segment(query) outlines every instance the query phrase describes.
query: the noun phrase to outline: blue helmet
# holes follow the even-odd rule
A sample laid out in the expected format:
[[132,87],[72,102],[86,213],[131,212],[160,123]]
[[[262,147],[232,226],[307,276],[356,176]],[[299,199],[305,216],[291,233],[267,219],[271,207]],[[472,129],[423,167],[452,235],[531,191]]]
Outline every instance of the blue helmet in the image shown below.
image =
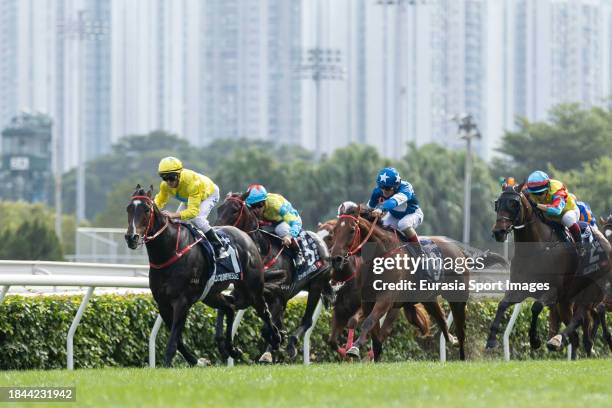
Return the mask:
[[246,199],[246,203],[249,207],[259,202],[265,201],[268,197],[268,193],[264,186],[257,184],[255,184],[248,187],[249,193]]
[[389,187],[397,188],[399,187],[401,180],[399,173],[394,167],[388,167],[383,169],[378,173],[376,183],[381,188],[391,188]]
[[541,193],[545,191],[549,188],[550,184],[550,178],[545,172],[537,170],[530,174],[527,180],[527,186],[528,192],[533,193]]

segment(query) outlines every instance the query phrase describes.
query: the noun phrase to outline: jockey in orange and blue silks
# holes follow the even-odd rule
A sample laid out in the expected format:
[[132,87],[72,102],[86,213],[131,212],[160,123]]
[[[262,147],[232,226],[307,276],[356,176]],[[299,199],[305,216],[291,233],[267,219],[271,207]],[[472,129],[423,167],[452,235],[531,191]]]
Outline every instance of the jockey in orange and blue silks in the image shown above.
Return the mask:
[[389,167],[383,169],[378,173],[376,181],[377,185],[374,189],[368,202],[368,207],[373,209],[372,216],[380,216],[384,210],[386,213],[382,219],[383,225],[402,231],[409,241],[415,244],[414,246],[420,256],[422,252],[415,229],[423,222],[424,216],[413,188],[409,182],[402,180],[399,173],[395,168]]
[[580,252],[582,252],[581,237],[581,231],[578,222],[580,218],[580,214],[574,198],[568,191],[566,187],[562,182],[552,179],[543,171],[535,171],[528,177],[527,184],[527,191],[531,199],[537,204],[537,208],[544,212],[552,221],[559,223],[568,228],[573,237]]
[[596,218],[587,202],[577,200],[574,194],[569,194],[574,198],[577,207],[579,211],[580,215],[579,221],[583,222],[591,226],[592,229],[599,230],[596,222]]
[[296,239],[299,235],[302,229],[302,221],[300,216],[291,203],[280,194],[272,193],[268,193],[265,187],[259,184],[255,184],[248,187],[248,194],[245,201],[247,205],[260,220],[268,221],[273,223],[275,232],[281,239],[284,245],[292,249],[293,258],[298,268],[303,265],[304,259]]

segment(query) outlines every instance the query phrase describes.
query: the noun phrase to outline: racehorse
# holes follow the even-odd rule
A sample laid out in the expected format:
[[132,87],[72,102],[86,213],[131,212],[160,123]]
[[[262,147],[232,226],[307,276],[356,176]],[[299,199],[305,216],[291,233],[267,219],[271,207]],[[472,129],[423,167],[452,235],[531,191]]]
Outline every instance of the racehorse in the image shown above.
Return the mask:
[[[360,294],[354,278],[358,264],[357,256],[352,256],[343,266],[341,270],[337,271],[332,268],[331,277],[335,292],[332,313],[331,331],[327,341],[332,350],[337,351],[342,358],[346,357],[346,351],[352,347],[353,343],[354,331],[365,316],[361,312],[361,303]],[[403,309],[405,315],[408,321],[418,329],[421,336],[430,336],[430,323],[429,316],[421,304],[406,304]],[[380,329],[380,335],[373,339],[373,347],[369,354],[374,361],[379,361],[382,353],[382,344],[391,333],[393,324],[399,313],[399,309],[393,309],[388,312]],[[330,249],[333,245],[333,229],[337,221],[333,219],[319,224],[317,233]],[[345,328],[348,328],[348,339],[345,347],[340,347],[337,340]],[[442,319],[445,319],[442,310]]]
[[[612,352],[612,337],[607,326],[606,319],[606,312],[612,312],[612,282],[608,282],[606,286],[604,300],[595,308],[596,317],[592,331],[593,338],[595,338],[598,330],[599,325],[601,325],[604,339]],[[612,246],[612,214],[606,219],[600,216],[601,230]]]
[[[294,359],[297,355],[297,346],[299,338],[312,326],[312,319],[314,311],[321,297],[331,295],[331,288],[329,284],[329,272],[330,266],[326,263],[329,257],[327,247],[315,233],[307,232],[318,244],[319,254],[324,261],[318,271],[312,273],[296,283],[292,281],[295,274],[295,266],[278,237],[262,228],[258,219],[245,202],[248,192],[243,193],[231,193],[227,195],[224,201],[217,209],[217,225],[231,225],[247,233],[255,243],[265,262],[265,272],[264,277],[266,288],[266,296],[274,322],[281,331],[283,327],[283,317],[288,301],[302,291],[308,291],[308,295],[305,310],[299,326],[293,334],[288,338],[287,353],[290,359]],[[263,363],[273,363],[272,353],[273,349],[269,344],[259,361]]]
[[[381,341],[377,322],[390,311],[418,301],[406,298],[405,293],[385,287],[372,293],[376,280],[383,279],[385,283],[399,284],[403,282],[412,282],[419,288],[418,276],[406,269],[395,266],[388,268],[380,275],[372,273],[371,266],[376,258],[388,259],[400,254],[410,258],[414,256],[407,247],[408,243],[401,242],[396,232],[387,230],[378,225],[378,217],[370,221],[361,215],[361,206],[347,208],[344,213],[339,215],[338,220],[333,230],[334,242],[331,250],[333,270],[342,270],[346,262],[354,255],[359,255],[361,265],[357,270],[355,279],[362,301],[361,309],[366,317],[361,326],[360,336],[347,352],[348,355],[359,358],[361,345],[365,344],[371,332],[373,340]],[[434,318],[436,317],[427,305],[437,304],[436,299],[439,294],[448,300],[455,320],[460,359],[465,361],[465,309],[469,293],[468,288],[469,271],[460,274],[453,270],[444,277],[444,282],[456,286],[456,290],[442,290],[434,289],[425,293],[417,289],[415,292],[425,297],[419,300]],[[440,249],[444,258],[454,260],[453,265],[459,259],[464,260],[466,256],[457,244],[443,237],[429,237]],[[447,342],[452,342],[449,336],[446,321],[442,318],[438,323]],[[369,244],[368,251],[361,251],[365,244]]]
[[[262,331],[269,343],[277,346],[280,342],[280,334],[272,322],[270,313],[264,298],[263,263],[253,242],[244,232],[232,227],[226,227],[221,229],[237,252],[238,259],[242,272],[241,279],[214,282],[214,276],[208,278],[215,267],[213,257],[206,256],[189,230],[180,223],[174,223],[159,210],[152,198],[153,186],[147,192],[138,185],[127,206],[128,226],[125,239],[129,248],[135,249],[144,242],[149,258],[149,285],[163,321],[170,331],[164,362],[169,367],[178,349],[190,365],[196,365],[198,360],[182,341],[182,334],[189,310],[197,301],[201,300],[210,307],[222,310],[227,318],[227,330],[223,337],[223,319],[217,319],[215,339],[221,356],[226,359],[230,356],[235,359],[241,358],[241,351],[233,345],[231,330],[236,310],[254,306],[257,314],[263,321],[266,329]],[[235,287],[229,296],[222,293],[231,283]]]
[[[602,299],[601,280],[605,280],[610,270],[609,265],[588,276],[577,276],[579,258],[573,244],[566,244],[544,219],[542,214],[535,209],[535,205],[522,192],[523,183],[516,188],[510,187],[504,190],[496,202],[497,219],[493,227],[493,235],[498,242],[503,242],[511,231],[514,231],[515,253],[511,265],[510,283],[540,283],[542,288],[531,292],[527,290],[508,290],[499,304],[487,341],[487,349],[495,347],[497,343],[496,336],[505,311],[510,306],[531,297],[549,306],[557,305],[561,320],[566,324],[566,329],[549,339],[547,347],[553,350],[561,350],[570,338],[573,347],[572,358],[575,358],[575,353],[578,343],[578,338],[575,330],[579,324],[586,324],[592,303]],[[585,348],[588,354],[593,344],[588,329],[585,338]],[[608,257],[610,259],[610,246],[606,242]],[[574,313],[571,312],[574,303]]]

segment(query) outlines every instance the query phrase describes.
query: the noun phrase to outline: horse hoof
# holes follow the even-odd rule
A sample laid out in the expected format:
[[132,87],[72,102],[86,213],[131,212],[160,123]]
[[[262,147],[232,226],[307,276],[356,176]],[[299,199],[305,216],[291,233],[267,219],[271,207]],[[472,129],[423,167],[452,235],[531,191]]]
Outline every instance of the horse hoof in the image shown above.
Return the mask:
[[229,350],[230,357],[234,359],[234,360],[238,360],[241,359],[243,353],[241,352],[243,351],[236,347],[234,347]]
[[536,350],[540,348],[542,344],[541,340],[538,338],[533,338],[535,339],[530,339],[530,345],[531,349]]
[[211,365],[211,361],[205,358],[199,358],[197,361],[196,366],[199,367],[204,367],[209,366]]
[[494,340],[487,340],[486,345],[486,350],[493,350],[497,348],[498,347],[498,343],[496,339],[492,339]]
[[358,347],[354,346],[352,346],[346,353],[347,357],[351,357],[359,359],[360,357],[360,352]]
[[363,362],[374,362],[374,351],[371,349],[369,349],[367,354],[365,358],[364,356]]
[[266,352],[263,353],[259,359],[258,362],[262,364],[272,364],[273,362],[273,358],[271,352],[266,351]]
[[547,343],[547,348],[551,351],[559,351],[562,349],[563,345],[562,339],[562,335],[558,334],[550,339]]
[[457,337],[451,334],[449,334],[449,343],[453,346],[457,346],[459,345],[459,341],[458,341]]
[[290,359],[292,360],[296,358],[298,353],[297,354],[297,350],[293,344],[289,344],[287,347],[287,354],[289,358]]

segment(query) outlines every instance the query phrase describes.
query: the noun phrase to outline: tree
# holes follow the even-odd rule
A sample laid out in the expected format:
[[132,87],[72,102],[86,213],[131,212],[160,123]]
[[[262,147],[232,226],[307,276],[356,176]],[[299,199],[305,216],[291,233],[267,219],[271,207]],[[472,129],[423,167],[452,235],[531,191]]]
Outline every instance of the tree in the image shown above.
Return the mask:
[[42,260],[59,261],[63,259],[62,251],[60,243],[54,232],[42,222],[38,220],[32,221],[24,221],[16,230],[12,230],[7,234],[5,234],[0,252],[0,258],[4,259],[23,260]]
[[578,104],[557,105],[550,111],[549,120],[545,122],[531,122],[523,117],[518,120],[518,130],[514,132],[506,132],[502,140],[502,146],[497,150],[506,156],[494,161],[492,168],[502,172],[496,172],[496,176],[503,176],[512,175],[519,179],[526,177],[531,171],[538,169],[546,169],[549,165],[561,171],[568,171],[580,168],[583,163],[608,155],[612,152],[612,109],[607,110],[596,107],[588,109],[581,108]]
[[598,215],[605,216],[612,213],[612,156],[606,156],[599,159],[592,163],[586,163],[582,169],[563,172],[550,168],[551,175],[565,183],[569,190],[577,196],[579,200],[588,202],[596,216]]

